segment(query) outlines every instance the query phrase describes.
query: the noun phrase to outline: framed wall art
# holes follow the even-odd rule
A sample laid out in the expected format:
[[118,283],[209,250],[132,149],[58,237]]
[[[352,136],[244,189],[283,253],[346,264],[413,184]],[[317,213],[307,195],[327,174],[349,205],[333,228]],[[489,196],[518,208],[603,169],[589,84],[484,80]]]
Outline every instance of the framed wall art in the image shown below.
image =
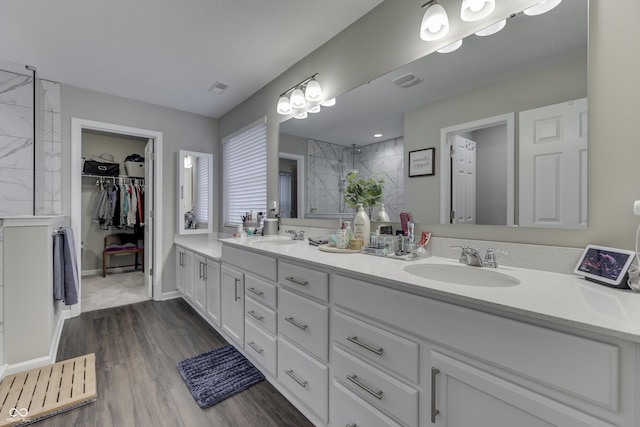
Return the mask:
[[429,148],[425,149],[410,151],[408,161],[408,176],[411,177],[426,176],[435,175],[434,159],[435,157],[435,148]]

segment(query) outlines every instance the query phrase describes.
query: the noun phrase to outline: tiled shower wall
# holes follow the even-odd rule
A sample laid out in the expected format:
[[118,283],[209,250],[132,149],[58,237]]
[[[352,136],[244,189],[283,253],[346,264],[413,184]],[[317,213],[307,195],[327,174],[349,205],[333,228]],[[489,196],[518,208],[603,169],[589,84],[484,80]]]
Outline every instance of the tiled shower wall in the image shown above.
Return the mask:
[[[312,214],[336,214],[345,213],[349,215],[354,214],[353,210],[344,205],[342,189],[346,187],[345,179],[350,170],[358,169],[358,176],[365,179],[371,176],[384,178],[386,184],[383,190],[385,209],[388,213],[391,221],[399,221],[399,212],[404,211],[404,142],[403,137],[372,144],[355,147],[345,146],[308,139],[307,207],[306,212]],[[372,217],[376,218],[377,208],[372,211]]]
[[[34,144],[33,117],[33,77],[0,70],[0,218],[12,216],[33,214],[33,197],[34,179],[33,168]],[[61,170],[61,141],[60,84],[38,79],[40,86],[37,92],[40,102],[37,118],[36,159],[36,215],[53,215],[62,213]]]

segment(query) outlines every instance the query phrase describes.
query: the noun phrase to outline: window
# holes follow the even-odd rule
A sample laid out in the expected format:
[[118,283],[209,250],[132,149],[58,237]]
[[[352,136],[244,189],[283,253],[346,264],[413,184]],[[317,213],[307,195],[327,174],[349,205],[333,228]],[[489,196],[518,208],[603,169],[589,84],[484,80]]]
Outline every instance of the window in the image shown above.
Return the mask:
[[242,222],[242,217],[248,211],[267,212],[267,169],[266,165],[267,133],[266,123],[263,119],[230,136],[223,139],[224,185],[224,217],[225,225],[229,226],[238,224]]
[[209,221],[209,173],[210,168],[209,163],[209,157],[199,156],[196,159],[196,182],[195,213],[198,220],[204,223],[208,223]]

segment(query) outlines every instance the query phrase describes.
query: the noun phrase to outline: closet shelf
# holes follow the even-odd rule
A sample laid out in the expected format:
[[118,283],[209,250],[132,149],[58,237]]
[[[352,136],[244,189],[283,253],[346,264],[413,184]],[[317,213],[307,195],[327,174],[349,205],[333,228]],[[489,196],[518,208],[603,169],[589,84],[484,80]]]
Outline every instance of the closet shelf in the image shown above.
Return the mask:
[[114,176],[108,175],[100,175],[83,173],[80,175],[83,177],[99,178],[110,179],[123,178],[134,179],[143,180],[146,178],[142,177],[139,177],[127,175],[118,175]]

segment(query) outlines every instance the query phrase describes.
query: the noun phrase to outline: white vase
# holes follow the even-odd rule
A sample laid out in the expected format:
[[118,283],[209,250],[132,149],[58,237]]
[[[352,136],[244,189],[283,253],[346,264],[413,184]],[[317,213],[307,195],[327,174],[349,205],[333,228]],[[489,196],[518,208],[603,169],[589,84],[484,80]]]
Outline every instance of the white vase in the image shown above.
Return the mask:
[[365,246],[369,245],[370,237],[370,221],[368,216],[364,210],[362,204],[357,204],[357,213],[354,219],[354,234],[356,238],[361,238]]
[[381,204],[380,211],[377,213],[376,217],[376,221],[379,222],[390,222],[389,216],[384,207],[384,204]]

